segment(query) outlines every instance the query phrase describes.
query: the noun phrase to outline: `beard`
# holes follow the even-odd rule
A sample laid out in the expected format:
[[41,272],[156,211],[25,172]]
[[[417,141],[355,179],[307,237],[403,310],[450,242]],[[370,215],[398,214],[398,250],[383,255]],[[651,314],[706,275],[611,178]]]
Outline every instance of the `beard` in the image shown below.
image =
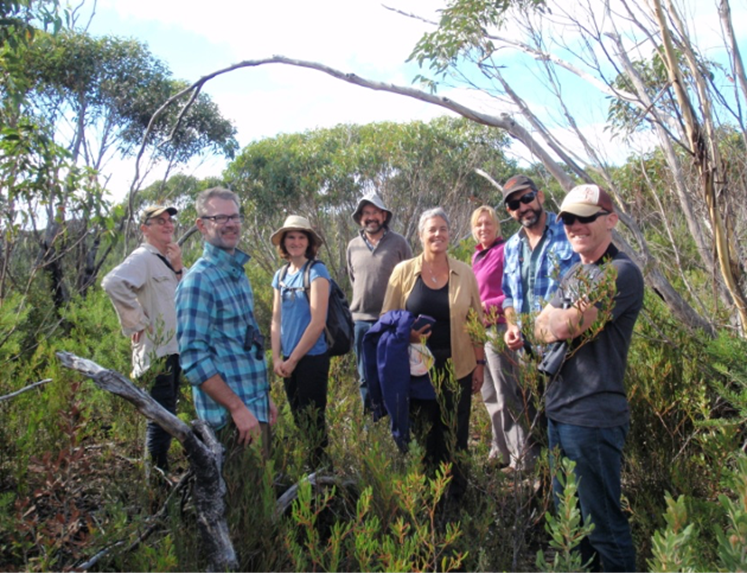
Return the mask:
[[527,228],[531,228],[535,226],[540,221],[542,213],[542,209],[531,209],[524,212],[520,217],[519,222],[523,227]]
[[367,233],[371,234],[375,234],[382,230],[384,226],[384,224],[377,221],[373,221],[369,220],[370,221],[364,221],[364,229]]

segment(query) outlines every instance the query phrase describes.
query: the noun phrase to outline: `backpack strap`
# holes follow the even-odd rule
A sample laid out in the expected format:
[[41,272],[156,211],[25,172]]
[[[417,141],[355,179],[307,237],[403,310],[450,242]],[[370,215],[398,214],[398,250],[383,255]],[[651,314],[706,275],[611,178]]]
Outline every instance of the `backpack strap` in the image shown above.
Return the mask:
[[307,294],[307,298],[309,298],[310,286],[310,275],[312,267],[318,263],[322,261],[315,259],[313,260],[308,260],[304,265],[304,270],[303,283],[304,289]]
[[281,269],[278,281],[281,288],[287,288],[287,287],[284,282],[284,278],[286,277],[290,264],[291,263],[285,263]]
[[[311,268],[316,264],[322,261],[314,259],[316,260],[307,260],[302,269],[303,273],[303,289],[309,302],[310,300],[310,278]],[[279,286],[285,289],[289,289],[284,282],[284,278],[286,277],[290,264],[291,263],[286,263],[281,269],[279,279]]]

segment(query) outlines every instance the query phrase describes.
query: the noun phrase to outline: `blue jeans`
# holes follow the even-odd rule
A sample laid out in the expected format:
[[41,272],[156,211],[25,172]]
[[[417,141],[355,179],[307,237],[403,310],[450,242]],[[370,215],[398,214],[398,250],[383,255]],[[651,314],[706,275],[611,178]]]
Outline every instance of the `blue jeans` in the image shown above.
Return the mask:
[[359,379],[359,388],[363,406],[364,412],[369,412],[371,408],[366,379],[366,374],[363,350],[363,339],[365,335],[375,323],[375,321],[370,321],[356,320],[354,327],[354,344],[357,362],[357,366]]
[[[635,552],[629,523],[620,506],[622,453],[629,425],[607,428],[582,427],[548,420],[549,445],[551,452],[557,447],[561,455],[568,458],[576,463],[575,473],[578,484],[578,494],[582,518],[590,517],[595,527],[591,534],[580,543],[579,548],[584,562],[597,555],[592,564],[592,570],[602,567],[604,572],[634,572],[636,567]],[[554,480],[553,488],[557,497],[561,490],[560,481]],[[554,466],[552,455],[550,464]]]

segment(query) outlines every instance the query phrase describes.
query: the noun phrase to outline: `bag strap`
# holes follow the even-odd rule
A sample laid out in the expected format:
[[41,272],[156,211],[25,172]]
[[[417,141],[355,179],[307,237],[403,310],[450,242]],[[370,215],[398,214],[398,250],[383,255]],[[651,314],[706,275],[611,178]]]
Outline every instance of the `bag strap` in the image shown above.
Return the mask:
[[307,295],[307,299],[310,291],[310,278],[311,268],[318,263],[322,262],[319,260],[316,259],[312,260],[308,260],[304,265],[304,270],[303,283],[304,289]]
[[[310,278],[311,268],[316,264],[322,261],[314,259],[316,260],[307,260],[302,268],[303,276],[303,289],[307,297],[307,300],[310,300]],[[290,263],[286,263],[281,269],[279,279],[279,287],[288,289],[287,285],[283,282],[286,276],[290,265]]]
[[155,253],[156,256],[161,259],[166,266],[173,272],[176,274],[178,274],[170,262],[166,257],[159,253]]
[[291,263],[286,263],[281,267],[280,274],[278,280],[279,286],[282,288],[287,288],[287,285],[285,285],[284,280],[287,274],[290,264]]

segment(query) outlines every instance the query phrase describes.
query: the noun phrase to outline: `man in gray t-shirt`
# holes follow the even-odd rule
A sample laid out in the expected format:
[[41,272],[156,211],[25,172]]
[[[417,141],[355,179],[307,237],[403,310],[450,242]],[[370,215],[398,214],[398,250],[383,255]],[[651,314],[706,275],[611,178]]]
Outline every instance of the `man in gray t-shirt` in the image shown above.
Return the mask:
[[[623,380],[634,325],[643,303],[644,284],[639,268],[612,244],[612,231],[619,220],[609,195],[596,185],[580,185],[571,190],[563,201],[558,219],[562,221],[573,250],[580,255],[581,263],[574,265],[563,277],[558,290],[535,321],[535,335],[542,342],[570,341],[570,353],[555,379],[549,383],[546,394],[549,446],[576,463],[575,472],[579,481],[578,494],[583,520],[589,518],[594,525],[593,532],[578,545],[584,562],[591,559],[600,562],[604,571],[635,572],[635,551],[628,522],[620,507],[622,451],[629,426],[629,413]],[[606,291],[612,294],[611,301],[597,300],[594,294]],[[561,486],[556,479],[554,486],[557,493]]]
[[377,193],[373,192],[361,197],[352,216],[361,229],[358,235],[349,242],[347,249],[347,268],[353,291],[351,303],[351,310],[355,325],[355,339],[354,343],[358,366],[360,392],[365,412],[370,409],[362,348],[363,337],[378,319],[380,315],[389,278],[395,266],[402,261],[412,258],[412,251],[406,239],[388,228],[392,218],[392,212],[386,208]]

